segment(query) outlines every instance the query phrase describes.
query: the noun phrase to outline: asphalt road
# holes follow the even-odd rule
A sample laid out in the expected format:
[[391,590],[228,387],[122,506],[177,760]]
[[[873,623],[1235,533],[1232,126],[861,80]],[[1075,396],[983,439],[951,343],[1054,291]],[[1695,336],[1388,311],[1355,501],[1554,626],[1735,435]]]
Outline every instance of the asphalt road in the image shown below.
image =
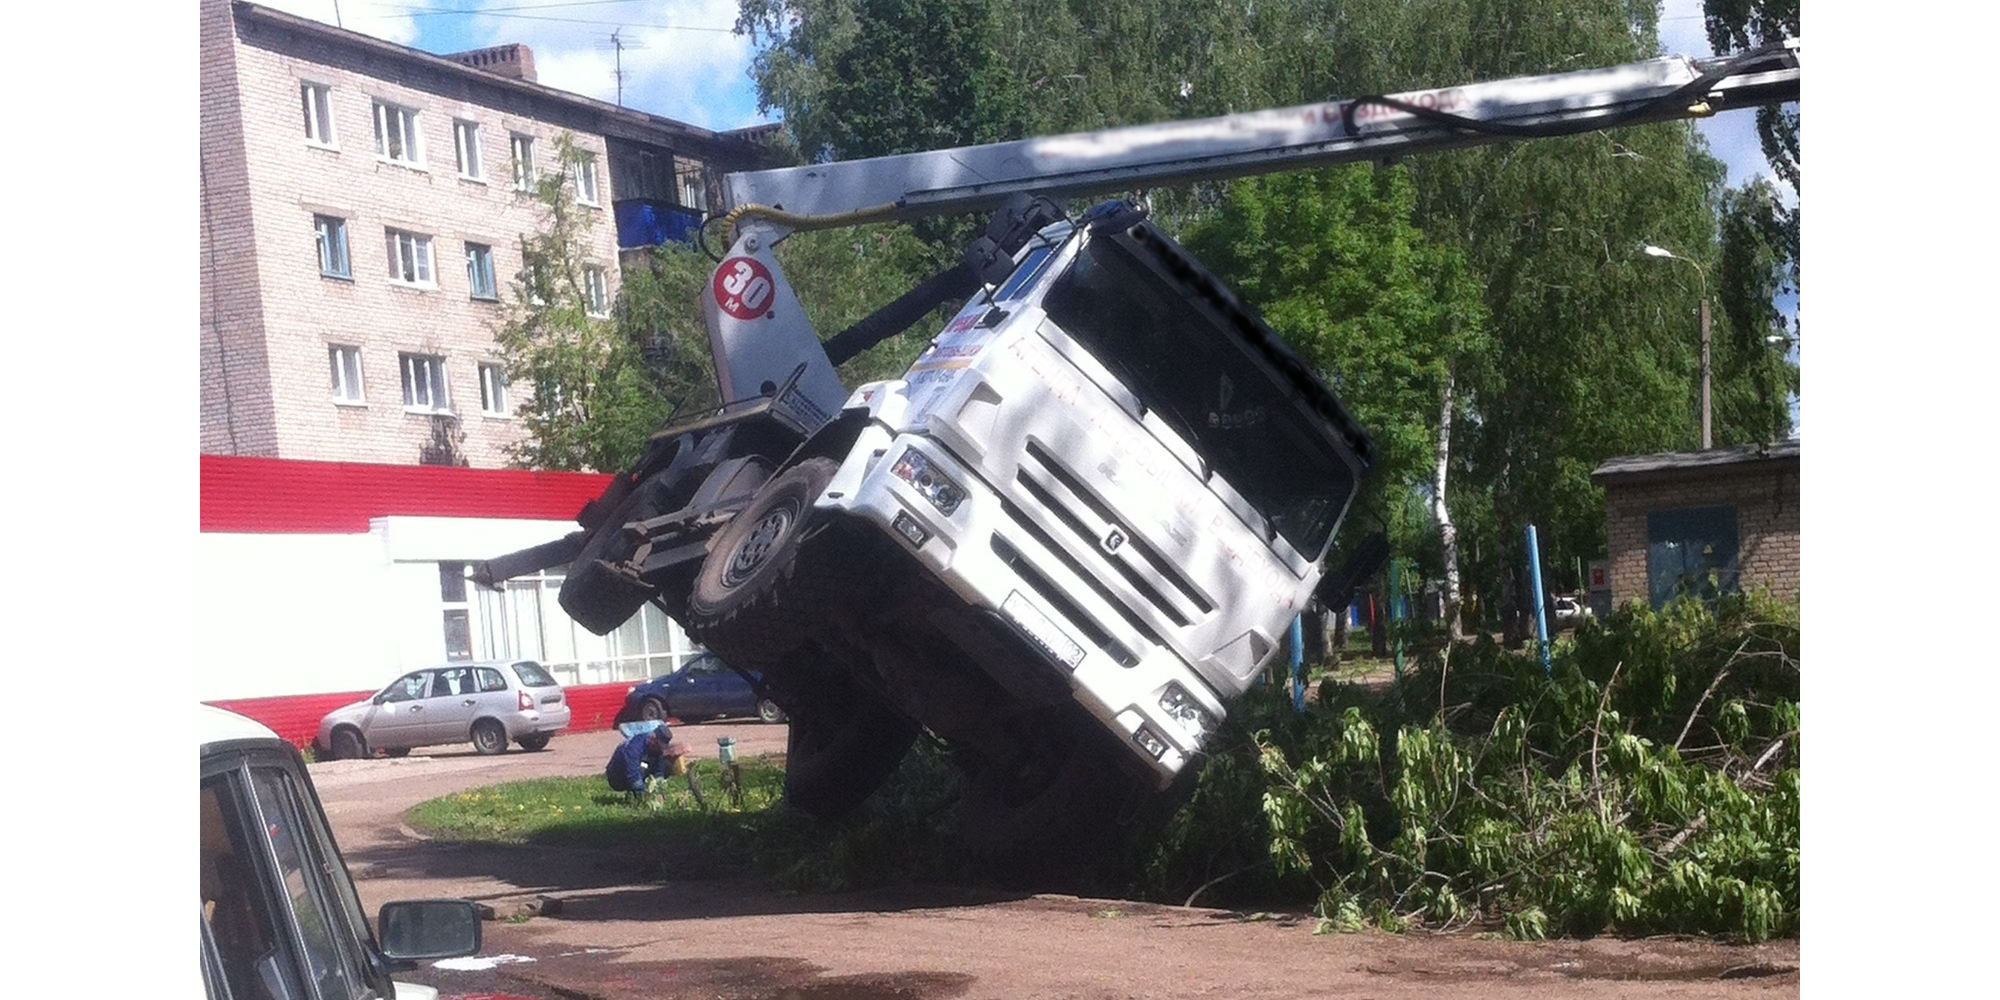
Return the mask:
[[[484,902],[496,911],[473,969],[427,967],[405,977],[437,986],[447,995],[614,1000],[904,1000],[1182,997],[1285,998],[1317,997],[1506,1000],[1536,998],[1791,998],[1799,994],[1798,942],[1745,946],[1673,940],[1520,943],[1457,935],[1316,935],[1303,915],[1239,913],[1067,896],[983,894],[950,887],[807,896],[783,895],[751,880],[663,868],[659,858],[426,842],[403,825],[402,814],[418,802],[468,788],[537,776],[599,773],[619,737],[607,731],[561,735],[543,752],[479,757],[467,745],[396,759],[314,764],[311,771],[369,912],[392,899],[459,897]],[[676,736],[712,759],[717,736],[735,736],[742,755],[783,751],[785,727],[746,722],[679,727]],[[541,899],[559,900],[560,912],[531,915]]]

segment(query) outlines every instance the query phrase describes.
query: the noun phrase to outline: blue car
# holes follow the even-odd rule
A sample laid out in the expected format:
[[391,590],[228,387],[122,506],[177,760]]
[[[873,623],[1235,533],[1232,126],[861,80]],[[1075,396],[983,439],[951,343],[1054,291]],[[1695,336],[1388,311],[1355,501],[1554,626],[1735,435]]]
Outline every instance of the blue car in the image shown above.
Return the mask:
[[670,717],[682,720],[729,717],[755,717],[766,723],[785,722],[784,713],[773,702],[759,697],[745,679],[712,654],[702,652],[673,672],[635,686],[628,691],[625,703],[614,722],[665,720]]

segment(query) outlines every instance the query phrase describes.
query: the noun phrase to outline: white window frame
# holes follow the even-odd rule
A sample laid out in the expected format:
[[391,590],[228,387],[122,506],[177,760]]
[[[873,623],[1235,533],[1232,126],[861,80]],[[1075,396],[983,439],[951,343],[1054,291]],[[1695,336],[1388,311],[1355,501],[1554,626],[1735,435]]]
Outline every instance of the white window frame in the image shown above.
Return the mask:
[[389,227],[384,229],[391,284],[434,290],[437,286],[434,267],[433,238],[429,235]]
[[405,352],[399,356],[404,407],[406,411],[413,412],[450,414],[450,402],[444,356],[409,353]]
[[353,275],[351,245],[348,235],[347,220],[341,217],[315,213],[313,217],[316,249],[322,277],[351,280]]
[[453,119],[453,131],[459,176],[463,179],[484,182],[483,159],[480,147],[480,127],[478,122],[462,119]]
[[360,348],[352,345],[330,344],[328,348],[331,373],[333,402],[338,405],[365,405],[365,388],[363,383]]
[[676,155],[672,158],[674,174],[674,191],[677,203],[684,208],[704,213],[708,210],[708,168],[705,161]]
[[610,316],[610,298],[608,292],[608,277],[605,269],[595,265],[584,265],[583,270],[586,311],[588,315],[601,318]]
[[493,255],[493,248],[489,245],[467,242],[465,248],[470,298],[475,300],[496,302],[500,300]]
[[520,133],[510,133],[509,147],[513,173],[513,185],[516,191],[529,191],[533,188],[535,177],[535,140],[533,136]]
[[422,167],[425,161],[422,137],[420,112],[416,109],[377,98],[373,102],[374,131],[377,157],[385,161],[411,167]]
[[478,366],[480,385],[481,411],[483,415],[491,417],[506,417],[511,415],[508,406],[508,384],[503,365],[496,362],[481,362]]
[[337,148],[337,139],[331,105],[331,89],[328,85],[311,81],[300,81],[300,88],[306,144],[326,148]]
[[578,204],[593,206],[599,205],[596,170],[595,172],[596,158],[594,153],[578,151],[573,154],[569,164],[570,177],[576,193],[576,200]]

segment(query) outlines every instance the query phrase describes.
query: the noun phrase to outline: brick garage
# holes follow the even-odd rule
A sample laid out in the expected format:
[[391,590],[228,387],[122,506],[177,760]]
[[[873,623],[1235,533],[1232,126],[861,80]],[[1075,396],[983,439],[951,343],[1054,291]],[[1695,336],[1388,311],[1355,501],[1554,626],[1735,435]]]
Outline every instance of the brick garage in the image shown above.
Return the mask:
[[1794,440],[1700,451],[1621,457],[1604,462],[1591,477],[1605,492],[1612,601],[1618,606],[1634,600],[1660,604],[1676,571],[1746,592],[1765,590],[1789,603],[1799,601],[1799,442]]

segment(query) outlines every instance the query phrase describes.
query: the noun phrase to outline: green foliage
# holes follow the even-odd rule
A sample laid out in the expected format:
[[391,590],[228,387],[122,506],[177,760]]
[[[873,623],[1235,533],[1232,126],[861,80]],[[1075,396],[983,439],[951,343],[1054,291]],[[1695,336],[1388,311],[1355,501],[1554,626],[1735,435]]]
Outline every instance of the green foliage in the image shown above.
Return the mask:
[[[544,227],[520,238],[524,267],[514,284],[515,297],[496,336],[510,381],[530,387],[529,397],[516,407],[527,435],[509,449],[516,464],[535,469],[619,471],[636,459],[646,439],[681,401],[713,384],[698,313],[690,308],[709,268],[693,251],[665,248],[652,252],[650,267],[626,267],[612,316],[593,315],[588,291],[589,269],[600,269],[607,284],[617,262],[593,258],[589,236],[603,214],[577,206],[566,168],[541,175],[531,195],[544,211]],[[568,134],[556,139],[558,162],[566,164],[578,154]]]
[[1135,852],[1148,860],[1141,890],[1178,902],[1184,886],[1211,880],[1219,858],[1242,865],[1261,849],[1266,859],[1213,891],[1214,896],[1297,898],[1302,879],[1313,884],[1320,931],[1486,924],[1522,940],[1554,935],[1700,933],[1758,940],[1799,930],[1799,727],[1797,610],[1760,599],[1731,598],[1711,612],[1689,601],[1657,614],[1635,606],[1580,627],[1573,643],[1562,643],[1549,678],[1532,655],[1513,654],[1484,639],[1429,656],[1393,689],[1323,681],[1319,706],[1298,717],[1278,691],[1253,692],[1220,734],[1185,809]]
[[1375,439],[1379,457],[1368,509],[1388,510],[1399,551],[1412,551],[1431,522],[1416,501],[1415,487],[1429,482],[1435,462],[1438,414],[1451,364],[1487,351],[1481,286],[1458,250],[1429,241],[1413,222],[1417,194],[1407,169],[1357,165],[1239,181],[1230,187],[1215,215],[1189,229],[1183,242],[1261,311],[1264,317],[1329,383]]

